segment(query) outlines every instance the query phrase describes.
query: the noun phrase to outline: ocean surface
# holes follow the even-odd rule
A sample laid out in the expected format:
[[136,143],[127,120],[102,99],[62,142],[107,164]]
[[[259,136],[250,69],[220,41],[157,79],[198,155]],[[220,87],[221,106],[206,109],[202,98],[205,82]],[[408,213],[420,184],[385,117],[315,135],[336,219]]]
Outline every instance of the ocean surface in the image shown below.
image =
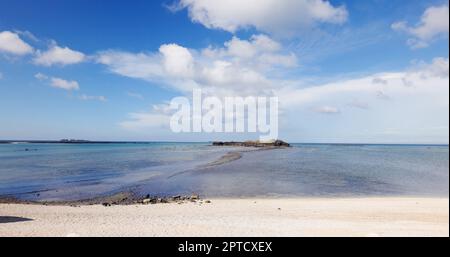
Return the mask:
[[[449,146],[403,145],[356,145],[294,144],[292,148],[272,150],[249,151],[250,149],[226,147],[213,147],[206,143],[149,143],[85,144],[42,144],[20,143],[18,144],[0,144],[0,196],[11,196],[27,200],[78,200],[107,195],[123,191],[131,191],[143,195],[168,196],[196,193],[206,197],[311,197],[416,196],[430,196],[449,197]],[[207,165],[234,151],[243,151],[241,159],[214,166]]]

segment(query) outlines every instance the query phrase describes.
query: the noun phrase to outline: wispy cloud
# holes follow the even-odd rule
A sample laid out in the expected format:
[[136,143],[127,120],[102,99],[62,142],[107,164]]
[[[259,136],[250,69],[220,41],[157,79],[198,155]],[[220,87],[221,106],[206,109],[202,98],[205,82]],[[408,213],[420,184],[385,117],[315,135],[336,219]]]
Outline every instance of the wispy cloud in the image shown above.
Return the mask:
[[77,81],[71,81],[59,78],[54,77],[50,79],[50,85],[53,87],[62,89],[70,91],[73,90],[79,90],[79,85]]
[[106,102],[107,100],[108,99],[104,96],[94,96],[83,94],[78,97],[80,100],[87,101],[95,101]]
[[447,4],[440,6],[433,6],[426,9],[421,18],[419,23],[414,26],[409,26],[406,21],[400,21],[391,25],[392,29],[397,31],[404,32],[411,36],[407,42],[410,47],[414,49],[428,47],[430,43],[440,37],[448,37],[449,29],[449,7]]
[[55,88],[63,89],[69,91],[75,90],[79,90],[81,88],[80,87],[77,81],[71,80],[66,80],[61,78],[55,77],[50,77],[46,75],[41,73],[37,73],[36,75],[35,73],[35,78],[41,81],[45,81],[46,82],[51,86]]

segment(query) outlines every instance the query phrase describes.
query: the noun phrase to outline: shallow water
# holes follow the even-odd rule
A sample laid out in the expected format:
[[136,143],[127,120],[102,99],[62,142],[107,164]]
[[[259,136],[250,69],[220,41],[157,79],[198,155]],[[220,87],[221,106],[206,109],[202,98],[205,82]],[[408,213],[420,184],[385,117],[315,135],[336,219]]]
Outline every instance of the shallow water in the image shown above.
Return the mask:
[[43,200],[72,200],[83,199],[125,190],[132,190],[138,193],[165,196],[196,193],[209,197],[289,196],[324,196],[328,197],[347,196],[440,196],[449,197],[449,146],[360,145],[333,145],[295,144],[293,148],[285,149],[244,152],[241,159],[221,165],[204,168],[205,164],[215,161],[228,152],[237,148],[213,147],[203,143],[140,143],[131,144],[0,144],[0,195],[14,196],[22,199]]

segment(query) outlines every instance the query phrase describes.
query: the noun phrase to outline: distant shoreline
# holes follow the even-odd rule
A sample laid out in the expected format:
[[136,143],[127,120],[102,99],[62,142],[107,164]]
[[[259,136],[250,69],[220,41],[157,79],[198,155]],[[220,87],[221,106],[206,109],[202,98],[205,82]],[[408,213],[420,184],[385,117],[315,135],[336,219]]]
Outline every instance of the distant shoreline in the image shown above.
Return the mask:
[[[64,142],[60,140],[0,140],[0,144],[28,143],[32,143],[39,144],[39,143],[46,144],[152,144],[156,143],[181,144],[211,144],[215,141],[184,142],[172,141],[93,141],[85,140],[77,142]],[[300,142],[291,142],[290,144],[294,146],[297,145],[327,145],[350,146],[438,146],[449,147],[449,143],[445,144],[431,143],[430,144],[424,143],[322,143]]]

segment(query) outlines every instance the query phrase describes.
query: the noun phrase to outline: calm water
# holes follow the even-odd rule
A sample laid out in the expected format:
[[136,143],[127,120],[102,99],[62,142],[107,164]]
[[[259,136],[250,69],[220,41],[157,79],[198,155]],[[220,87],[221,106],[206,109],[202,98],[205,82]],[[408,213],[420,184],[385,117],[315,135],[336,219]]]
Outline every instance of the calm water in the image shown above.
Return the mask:
[[245,152],[242,159],[219,166],[204,168],[204,165],[218,159],[226,153],[238,149],[214,147],[199,143],[144,143],[142,144],[0,144],[0,195],[16,196],[23,199],[46,200],[68,200],[83,199],[129,189],[142,194],[162,195],[189,194],[194,192],[209,197],[284,196],[382,196],[386,195],[399,196],[449,196],[449,146],[398,146],[376,145],[328,145],[296,144],[291,149]]

